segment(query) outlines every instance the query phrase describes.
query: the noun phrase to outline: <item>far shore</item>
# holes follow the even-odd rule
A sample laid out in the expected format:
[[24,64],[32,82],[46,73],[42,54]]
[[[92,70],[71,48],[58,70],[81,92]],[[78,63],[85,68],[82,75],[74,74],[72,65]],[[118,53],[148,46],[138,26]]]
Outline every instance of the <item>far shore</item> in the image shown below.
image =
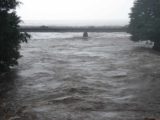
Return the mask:
[[96,25],[96,27],[92,26],[82,26],[78,27],[74,26],[45,26],[41,25],[43,26],[22,26],[20,27],[20,31],[25,32],[125,32],[127,31],[127,27],[125,26],[101,26],[97,27]]

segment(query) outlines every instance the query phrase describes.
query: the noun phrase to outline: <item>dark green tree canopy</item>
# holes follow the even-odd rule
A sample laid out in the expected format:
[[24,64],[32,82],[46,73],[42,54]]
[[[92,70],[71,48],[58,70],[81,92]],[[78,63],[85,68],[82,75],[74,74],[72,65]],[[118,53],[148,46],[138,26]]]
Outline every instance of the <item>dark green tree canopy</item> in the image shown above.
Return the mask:
[[8,70],[10,66],[13,66],[18,64],[17,60],[20,56],[19,50],[20,48],[20,43],[23,42],[27,42],[27,40],[29,37],[30,36],[26,33],[21,33],[19,30],[19,23],[21,22],[20,18],[16,15],[15,7],[20,3],[16,0],[0,0],[0,72],[2,72]]
[[0,10],[3,11],[1,10],[6,10],[7,11],[11,9],[15,9],[16,7],[19,3],[18,1],[14,0],[0,0]]
[[150,40],[154,42],[156,47],[160,46],[160,0],[136,0],[132,9],[132,11],[130,15],[130,22],[128,32],[132,34],[131,40],[135,41],[139,41]]

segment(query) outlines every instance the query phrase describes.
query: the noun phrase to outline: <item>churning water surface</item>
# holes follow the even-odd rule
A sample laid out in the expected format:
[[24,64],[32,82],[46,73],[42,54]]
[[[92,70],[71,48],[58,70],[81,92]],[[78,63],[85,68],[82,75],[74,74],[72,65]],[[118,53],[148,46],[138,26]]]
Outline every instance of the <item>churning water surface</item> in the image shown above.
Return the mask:
[[27,44],[22,44],[21,54],[24,56],[19,61],[19,66],[15,68],[9,73],[0,77],[1,81],[5,81],[1,84],[0,97],[0,120],[141,120],[146,117],[160,117],[160,93],[159,95],[160,87],[160,58],[159,53],[157,53],[148,48],[143,47],[130,41],[129,39],[130,35],[126,33],[89,33],[89,38],[82,38],[82,33],[30,33],[32,37]]

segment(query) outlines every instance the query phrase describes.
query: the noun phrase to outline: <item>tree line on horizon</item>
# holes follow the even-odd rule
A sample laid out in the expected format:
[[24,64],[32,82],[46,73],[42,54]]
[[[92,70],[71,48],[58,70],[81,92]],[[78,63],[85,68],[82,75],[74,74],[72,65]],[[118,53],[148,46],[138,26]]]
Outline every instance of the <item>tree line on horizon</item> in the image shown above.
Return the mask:
[[[0,73],[2,73],[7,71],[11,68],[10,67],[18,64],[17,60],[21,57],[19,50],[21,46],[20,47],[20,43],[25,42],[30,38],[30,35],[25,32],[21,32],[19,24],[21,21],[20,17],[16,15],[16,7],[21,3],[17,0],[0,0]],[[144,41],[149,40],[153,42],[154,42],[154,44],[153,49],[159,51],[160,51],[160,0],[135,0],[130,16],[130,22],[128,26],[128,30],[127,32],[131,34],[131,40],[136,41]]]

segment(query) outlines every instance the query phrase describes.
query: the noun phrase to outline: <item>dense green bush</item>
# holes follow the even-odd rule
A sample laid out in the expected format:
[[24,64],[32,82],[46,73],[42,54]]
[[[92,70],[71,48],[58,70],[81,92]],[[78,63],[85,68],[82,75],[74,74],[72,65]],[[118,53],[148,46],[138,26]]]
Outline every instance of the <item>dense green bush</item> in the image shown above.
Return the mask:
[[20,56],[19,50],[20,48],[20,43],[23,42],[27,42],[27,41],[30,36],[26,33],[21,33],[19,29],[19,23],[21,22],[20,18],[16,15],[16,11],[15,10],[17,5],[18,7],[19,3],[17,0],[0,0],[0,73],[9,70],[10,66],[13,66],[18,64],[17,60]]
[[131,40],[136,41],[144,41],[149,40],[153,42],[154,42],[154,44],[153,48],[156,50],[160,51],[160,0],[136,0],[134,4],[134,6],[130,15],[130,23],[128,28],[128,32],[131,33]]

